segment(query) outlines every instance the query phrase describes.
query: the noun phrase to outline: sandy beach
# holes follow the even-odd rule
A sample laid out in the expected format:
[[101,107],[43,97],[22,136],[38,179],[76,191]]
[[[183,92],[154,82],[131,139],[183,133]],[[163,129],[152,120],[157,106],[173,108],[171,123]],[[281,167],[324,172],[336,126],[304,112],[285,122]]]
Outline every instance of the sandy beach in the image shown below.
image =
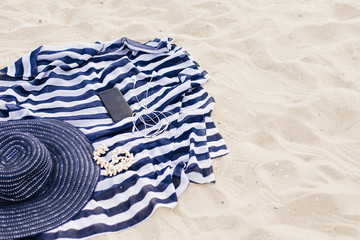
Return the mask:
[[176,45],[184,47],[211,77],[204,87],[214,98],[216,102],[212,117],[225,141],[231,154],[213,160],[216,184],[190,184],[174,209],[159,208],[150,218],[127,230],[91,238],[95,240],[116,239],[164,240],[171,239],[188,239],[205,240],[209,239],[270,240],[360,240],[360,8],[360,2],[356,0],[302,1],[271,0],[235,1],[231,0],[215,1],[210,0],[178,1],[105,0],[89,1],[44,1],[6,0],[0,2],[0,68],[6,67],[25,54],[42,45],[61,45],[113,40],[125,37],[141,42],[146,42],[155,38],[172,37]]

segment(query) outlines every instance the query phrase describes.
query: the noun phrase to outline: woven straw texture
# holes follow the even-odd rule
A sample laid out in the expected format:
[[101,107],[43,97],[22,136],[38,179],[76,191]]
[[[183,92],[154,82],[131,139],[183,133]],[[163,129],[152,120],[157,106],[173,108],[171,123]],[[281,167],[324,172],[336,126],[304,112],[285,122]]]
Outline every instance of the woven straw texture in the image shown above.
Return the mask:
[[31,120],[0,122],[0,239],[20,238],[37,234],[53,228],[67,221],[79,212],[90,198],[98,180],[99,168],[93,163],[91,155],[93,148],[85,136],[79,131],[69,124],[55,120],[44,120],[37,119]]

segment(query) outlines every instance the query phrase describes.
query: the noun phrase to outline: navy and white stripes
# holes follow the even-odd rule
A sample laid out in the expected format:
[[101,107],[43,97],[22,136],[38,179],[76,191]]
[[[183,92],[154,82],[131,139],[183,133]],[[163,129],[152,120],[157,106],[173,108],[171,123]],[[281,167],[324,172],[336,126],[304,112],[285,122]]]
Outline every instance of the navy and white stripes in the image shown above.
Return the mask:
[[[122,38],[113,42],[74,45],[58,47],[42,46],[6,68],[0,70],[0,120],[4,121],[8,120],[38,118],[52,118],[65,121],[75,126],[86,135],[96,148],[105,143],[109,148],[109,153],[102,158],[109,160],[115,147],[127,148],[135,157],[135,163],[126,171],[113,177],[101,177],[92,199],[78,215],[66,224],[36,237],[40,239],[79,239],[106,232],[120,231],[136,224],[149,217],[156,208],[164,206],[173,208],[176,204],[178,196],[185,191],[189,182],[204,183],[215,182],[210,159],[225,155],[228,151],[210,116],[211,111],[214,106],[214,99],[200,86],[208,80],[208,75],[188,54],[185,50],[172,44],[172,39],[158,39],[142,44],[126,38]],[[166,116],[170,122],[167,132],[155,137],[144,139],[143,126],[137,125],[140,131],[132,132],[133,123],[137,117],[128,117],[114,124],[98,96],[99,92],[114,87],[118,88],[124,96],[132,110],[137,113],[141,112],[141,105],[146,106],[151,110],[171,112]],[[134,87],[133,75],[137,80]],[[152,78],[153,71],[157,72]]]

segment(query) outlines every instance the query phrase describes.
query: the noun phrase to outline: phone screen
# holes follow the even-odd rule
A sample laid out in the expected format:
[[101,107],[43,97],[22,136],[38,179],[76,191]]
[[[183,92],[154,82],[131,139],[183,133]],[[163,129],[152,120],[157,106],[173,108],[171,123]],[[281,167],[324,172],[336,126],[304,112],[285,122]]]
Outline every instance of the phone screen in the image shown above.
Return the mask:
[[127,117],[131,117],[133,113],[127,102],[118,88],[115,87],[110,89],[103,91],[99,93],[99,96],[107,111],[114,122],[120,121],[121,120]]

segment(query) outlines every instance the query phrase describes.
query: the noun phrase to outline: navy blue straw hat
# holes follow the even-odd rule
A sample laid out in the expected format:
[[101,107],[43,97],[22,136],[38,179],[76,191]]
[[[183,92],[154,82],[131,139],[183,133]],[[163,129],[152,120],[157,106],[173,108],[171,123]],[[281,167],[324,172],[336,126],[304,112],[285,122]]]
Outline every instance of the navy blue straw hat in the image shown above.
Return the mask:
[[90,198],[93,192],[99,176],[99,169],[92,159],[93,148],[85,136],[78,130],[69,124],[55,120],[27,120],[0,122],[0,239],[20,238],[38,234],[56,227],[74,217],[84,206]]

